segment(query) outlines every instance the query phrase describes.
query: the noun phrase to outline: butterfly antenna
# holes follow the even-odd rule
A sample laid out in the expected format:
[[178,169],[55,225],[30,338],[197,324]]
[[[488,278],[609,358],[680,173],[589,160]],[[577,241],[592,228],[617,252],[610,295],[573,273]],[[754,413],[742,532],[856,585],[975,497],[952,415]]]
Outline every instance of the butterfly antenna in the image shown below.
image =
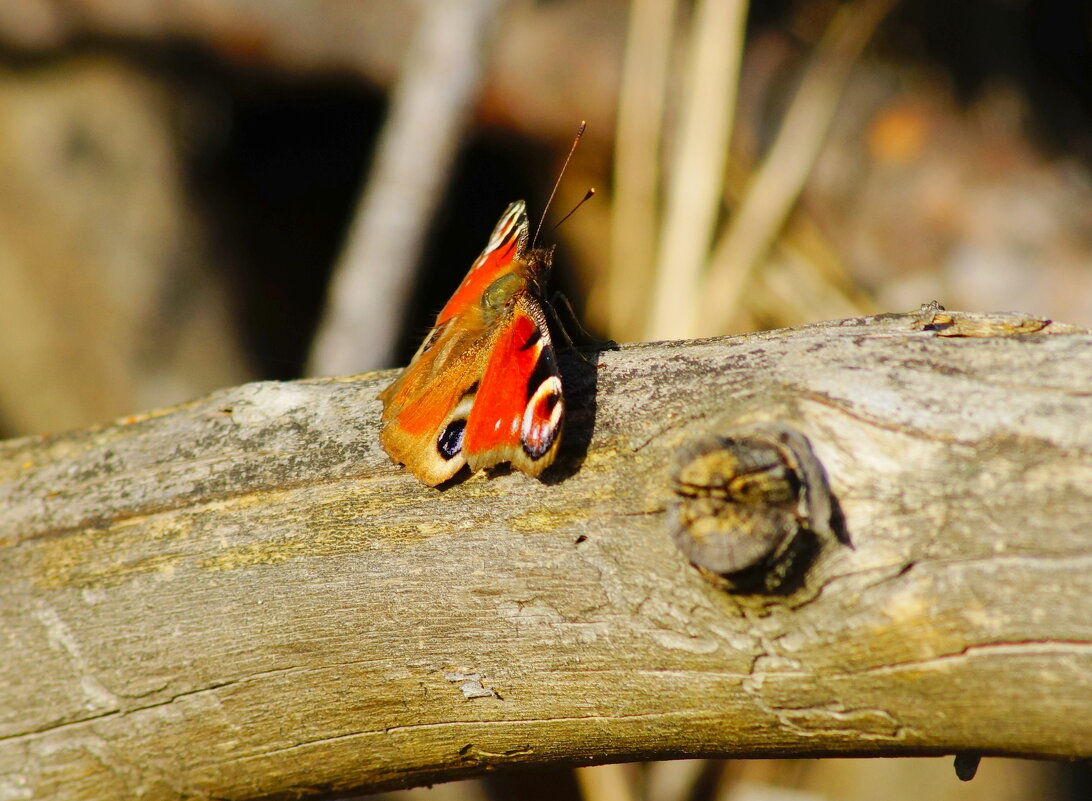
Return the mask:
[[579,128],[571,146],[570,150],[560,171],[544,208],[531,243],[531,249],[533,249],[537,241],[539,235],[547,212],[575,150],[586,129],[586,121],[581,121]]
[[596,193],[595,187],[590,187],[583,198],[559,221],[551,228],[551,232],[555,230],[579,209],[582,205],[593,197]]

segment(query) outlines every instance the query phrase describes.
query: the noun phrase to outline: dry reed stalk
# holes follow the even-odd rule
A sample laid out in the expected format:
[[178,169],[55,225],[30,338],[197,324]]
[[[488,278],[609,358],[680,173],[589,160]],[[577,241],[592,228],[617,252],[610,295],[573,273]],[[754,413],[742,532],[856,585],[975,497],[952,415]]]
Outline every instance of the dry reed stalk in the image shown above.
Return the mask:
[[862,0],[839,10],[821,40],[766,159],[752,180],[730,225],[718,240],[710,260],[700,316],[695,332],[706,335],[729,330],[739,309],[744,289],[755,267],[783,226],[812,168],[835,112],[848,76],[862,49],[897,0]]
[[620,93],[616,136],[613,198],[611,213],[611,256],[608,280],[607,318],[611,335],[623,341],[639,338],[647,308],[648,289],[651,283],[656,249],[659,211],[658,199],[664,105],[678,0],[634,0],[630,9]]
[[745,29],[747,3],[742,0],[700,0],[695,7],[689,40],[690,49],[684,85],[684,100],[672,167],[673,174],[667,195],[650,314],[645,326],[645,338],[653,339],[695,337],[703,283],[702,274],[722,203],[723,184]]

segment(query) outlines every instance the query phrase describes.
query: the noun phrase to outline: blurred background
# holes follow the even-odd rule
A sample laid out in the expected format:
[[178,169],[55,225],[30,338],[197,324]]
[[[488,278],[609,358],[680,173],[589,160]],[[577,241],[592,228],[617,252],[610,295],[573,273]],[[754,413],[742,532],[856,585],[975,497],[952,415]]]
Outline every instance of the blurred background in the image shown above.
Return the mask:
[[[0,4],[0,436],[44,433],[106,421],[251,380],[354,372],[403,364],[511,201],[523,197],[537,221],[580,120],[589,125],[545,220],[543,243],[559,242],[553,284],[567,294],[592,332],[621,342],[714,335],[889,311],[907,311],[931,300],[964,310],[1015,310],[1092,327],[1092,4],[1078,0],[769,0],[749,6],[736,0],[139,0],[8,0]],[[681,762],[511,775],[411,792],[432,799],[586,798],[590,801],[713,799],[999,799],[1092,797],[1087,770],[987,759],[973,782],[961,784],[946,760]],[[554,232],[550,229],[591,187],[599,194]]]

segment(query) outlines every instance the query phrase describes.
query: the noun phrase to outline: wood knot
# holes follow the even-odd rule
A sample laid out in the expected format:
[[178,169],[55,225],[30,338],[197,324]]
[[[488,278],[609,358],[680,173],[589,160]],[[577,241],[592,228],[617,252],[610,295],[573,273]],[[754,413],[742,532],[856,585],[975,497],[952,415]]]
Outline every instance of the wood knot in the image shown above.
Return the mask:
[[832,517],[835,508],[824,472],[805,437],[787,426],[773,423],[748,426],[732,433],[704,438],[685,449],[672,479],[676,498],[668,513],[672,534],[681,551],[711,580],[728,591],[744,593],[786,593],[795,590],[824,540],[833,538]]

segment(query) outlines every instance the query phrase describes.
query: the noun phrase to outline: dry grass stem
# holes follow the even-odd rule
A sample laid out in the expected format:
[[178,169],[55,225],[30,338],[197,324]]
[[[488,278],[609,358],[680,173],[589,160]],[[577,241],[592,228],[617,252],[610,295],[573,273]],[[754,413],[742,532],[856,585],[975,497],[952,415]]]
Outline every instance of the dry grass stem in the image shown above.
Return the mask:
[[615,175],[611,219],[611,257],[608,281],[608,325],[612,335],[623,341],[640,338],[656,251],[659,207],[658,199],[664,102],[669,70],[677,0],[634,0],[630,12],[619,102],[615,154]]
[[696,314],[700,307],[702,272],[721,206],[723,184],[745,29],[747,3],[742,0],[700,0],[695,8],[690,37],[690,50],[684,89],[685,97],[672,165],[673,175],[668,191],[652,297],[653,305],[644,331],[648,339],[685,338],[695,335]]
[[729,227],[718,241],[711,258],[699,327],[694,333],[711,334],[729,329],[737,312],[747,280],[786,220],[812,168],[835,112],[847,78],[858,56],[880,22],[898,0],[861,0],[839,10],[819,45],[812,64],[805,75],[766,159],[751,183]]
[[577,769],[575,775],[584,801],[639,801],[625,764],[606,764]]

